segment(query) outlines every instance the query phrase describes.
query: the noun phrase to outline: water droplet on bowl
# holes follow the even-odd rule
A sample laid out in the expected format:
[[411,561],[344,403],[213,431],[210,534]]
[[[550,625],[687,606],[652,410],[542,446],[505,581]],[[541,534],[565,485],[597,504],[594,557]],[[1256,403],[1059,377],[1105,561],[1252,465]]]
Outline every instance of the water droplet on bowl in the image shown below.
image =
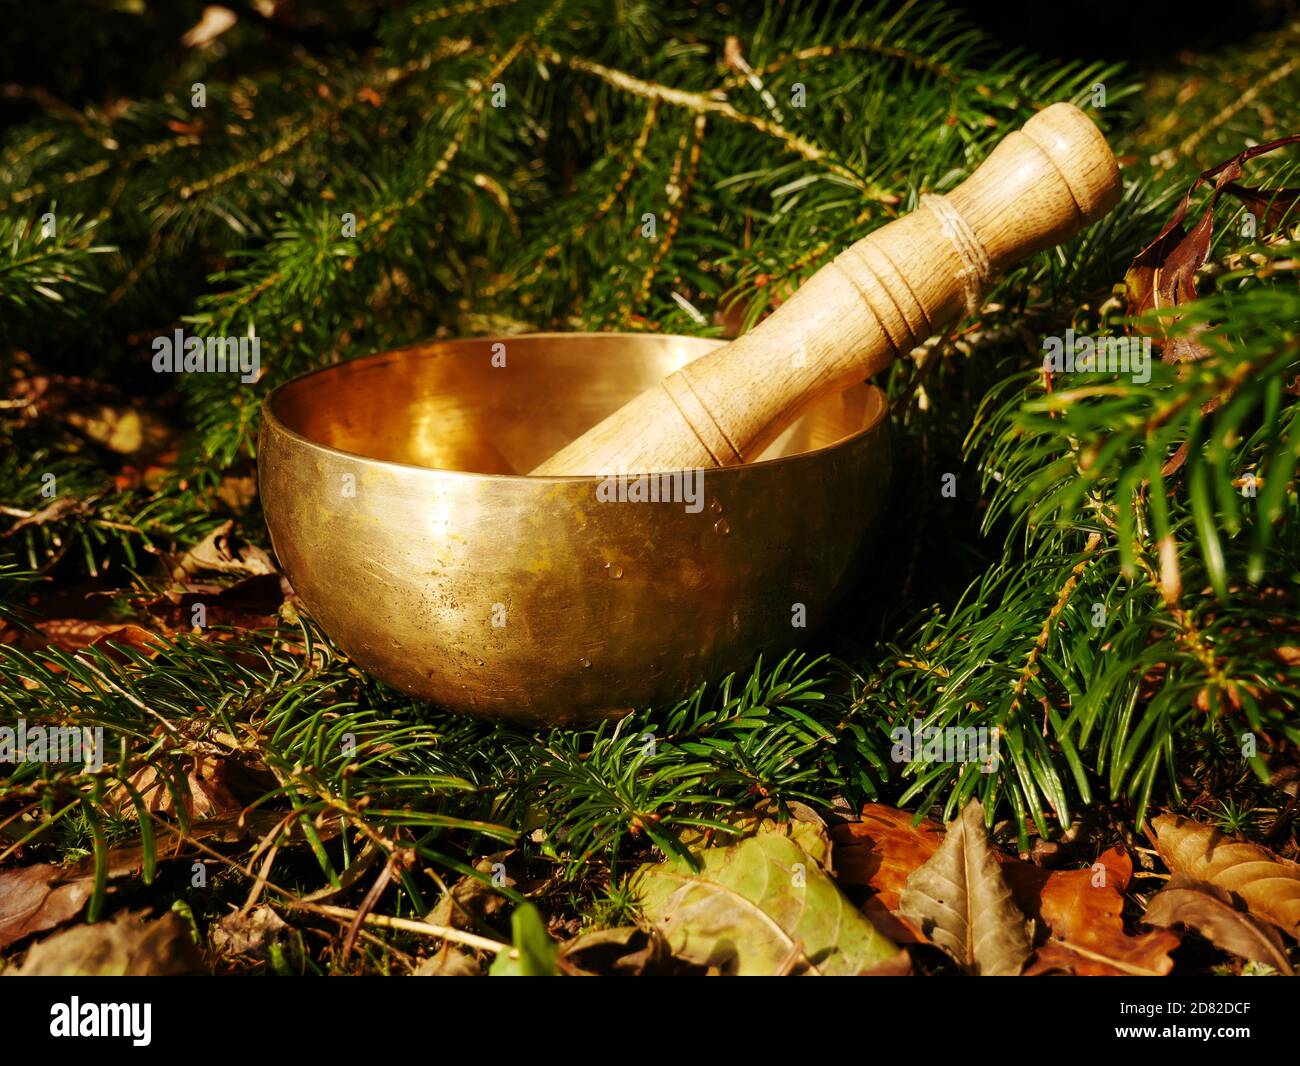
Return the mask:
[[625,572],[621,566],[612,564],[606,564],[606,568],[608,572],[608,576],[613,580],[620,580]]
[[585,669],[590,668],[592,664],[590,660],[584,656],[579,661],[581,666]]
[[714,524],[713,528],[716,533],[721,536],[727,536],[730,532],[730,528],[729,524],[725,518],[719,518]]
[[722,505],[719,500],[715,498],[709,502],[709,510],[715,514],[721,514],[723,510]]

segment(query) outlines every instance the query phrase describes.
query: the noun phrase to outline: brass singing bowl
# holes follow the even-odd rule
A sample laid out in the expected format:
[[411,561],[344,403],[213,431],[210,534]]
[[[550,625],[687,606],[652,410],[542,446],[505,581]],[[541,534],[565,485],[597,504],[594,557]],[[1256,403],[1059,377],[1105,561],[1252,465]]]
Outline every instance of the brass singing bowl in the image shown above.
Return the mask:
[[719,342],[697,338],[632,334],[543,334],[437,342],[385,353],[312,372],[273,391],[263,405],[259,451],[260,495],[275,551],[301,601],[354,663],[393,687],[457,712],[544,724],[575,723],[675,700],[702,683],[751,666],[757,654],[786,652],[823,621],[885,499],[889,470],[884,397],[865,383],[815,403],[752,464],[702,472],[702,498],[691,500],[691,481],[660,487],[677,502],[634,502],[640,488],[596,477],[521,476],[634,396]]

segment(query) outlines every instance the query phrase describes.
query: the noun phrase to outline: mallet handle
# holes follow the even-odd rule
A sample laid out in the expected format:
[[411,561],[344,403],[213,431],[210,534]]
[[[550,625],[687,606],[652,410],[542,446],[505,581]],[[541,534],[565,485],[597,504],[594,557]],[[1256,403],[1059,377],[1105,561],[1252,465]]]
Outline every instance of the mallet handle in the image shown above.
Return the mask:
[[815,274],[755,329],[668,376],[537,467],[535,475],[631,473],[740,464],[756,456],[810,401],[867,377],[947,326],[966,309],[976,310],[981,289],[993,274],[1035,252],[1060,243],[1107,212],[1121,196],[1117,164],[1099,129],[1074,105],[1059,102],[1034,115],[1023,128],[1006,136],[968,179],[946,196],[923,196],[918,209],[858,241]]

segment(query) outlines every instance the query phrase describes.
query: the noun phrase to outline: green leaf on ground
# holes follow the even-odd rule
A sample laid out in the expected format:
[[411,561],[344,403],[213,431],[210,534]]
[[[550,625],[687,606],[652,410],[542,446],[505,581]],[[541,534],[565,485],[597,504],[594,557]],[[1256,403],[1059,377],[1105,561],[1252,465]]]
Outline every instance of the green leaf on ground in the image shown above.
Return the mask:
[[829,872],[833,874],[831,841],[825,820],[810,805],[797,801],[786,802],[783,810],[776,802],[768,800],[750,807],[720,813],[717,820],[727,825],[728,832],[713,827],[706,830],[690,827],[678,834],[679,838],[689,850],[696,851],[711,844],[728,845],[761,832],[777,832],[789,837]]
[[694,854],[701,867],[695,872],[681,859],[640,867],[632,885],[640,897],[644,913],[680,958],[733,975],[819,974],[858,975],[896,958],[900,952],[843,896],[817,860],[782,832],[761,832],[729,847],[708,848]]

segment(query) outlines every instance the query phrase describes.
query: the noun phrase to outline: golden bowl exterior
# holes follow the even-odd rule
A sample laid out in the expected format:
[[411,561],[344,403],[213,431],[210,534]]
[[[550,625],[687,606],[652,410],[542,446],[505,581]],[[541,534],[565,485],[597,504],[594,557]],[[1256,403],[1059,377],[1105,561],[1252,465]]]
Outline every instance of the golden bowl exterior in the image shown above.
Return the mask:
[[696,338],[634,334],[548,334],[438,342],[376,355],[307,374],[275,390],[264,402],[259,447],[260,494],[274,549],[298,595],[323,628],[358,666],[400,690],[458,712],[544,724],[571,724],[678,699],[699,684],[751,665],[757,653],[784,653],[825,617],[886,497],[889,469],[884,397],[865,384],[816,402],[752,465],[704,471],[698,500],[691,479],[658,487],[675,490],[676,502],[632,502],[647,483],[615,478],[520,476],[631,398],[719,342]]

